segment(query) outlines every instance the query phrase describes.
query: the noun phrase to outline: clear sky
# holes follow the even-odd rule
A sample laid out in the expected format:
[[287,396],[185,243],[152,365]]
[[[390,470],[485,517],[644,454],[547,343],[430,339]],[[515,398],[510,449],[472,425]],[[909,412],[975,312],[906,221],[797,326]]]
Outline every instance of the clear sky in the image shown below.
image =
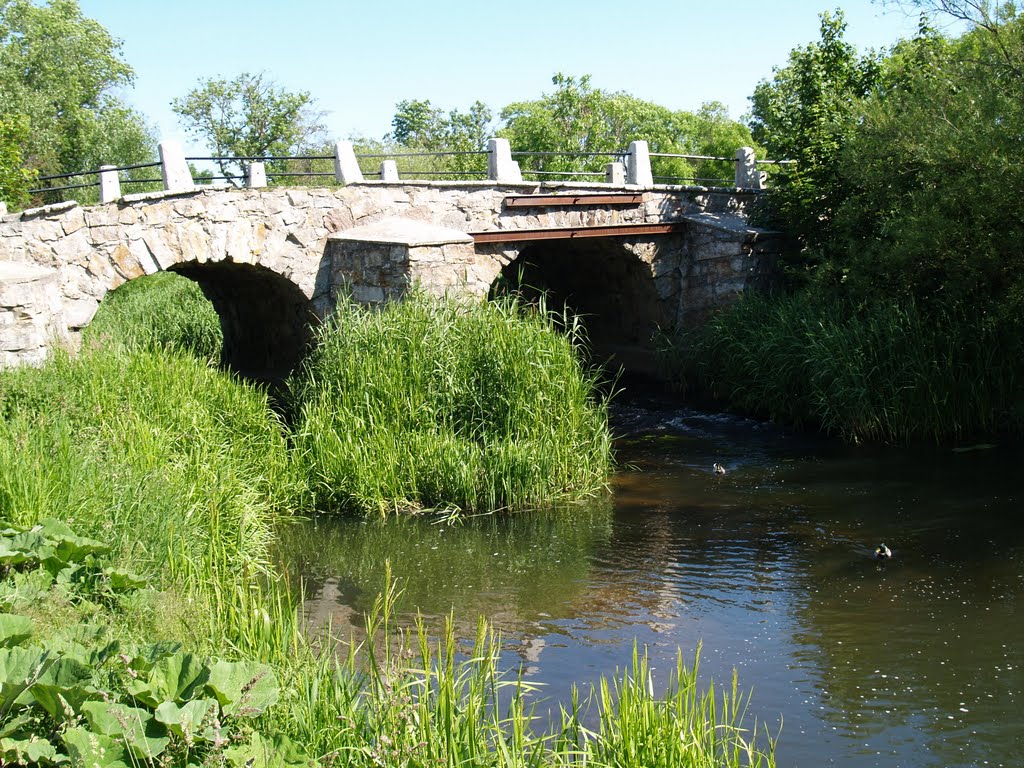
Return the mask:
[[785,64],[791,48],[817,39],[819,12],[842,6],[848,22],[847,39],[860,49],[884,47],[915,32],[917,17],[894,4],[868,0],[659,0],[519,0],[495,3],[466,0],[358,0],[80,0],[81,10],[123,41],[123,54],[138,75],[133,89],[121,95],[149,118],[159,137],[179,139],[192,151],[203,149],[187,139],[168,103],[185,94],[202,78],[263,71],[285,89],[309,91],[327,115],[327,126],[334,139],[361,136],[380,139],[389,129],[396,102],[405,99],[429,99],[437,108],[465,110],[477,98],[497,111],[513,101],[534,99],[551,90],[552,74],[591,75],[594,87],[623,92],[675,109],[697,110],[704,101],[722,101],[735,119],[745,114],[754,85]]

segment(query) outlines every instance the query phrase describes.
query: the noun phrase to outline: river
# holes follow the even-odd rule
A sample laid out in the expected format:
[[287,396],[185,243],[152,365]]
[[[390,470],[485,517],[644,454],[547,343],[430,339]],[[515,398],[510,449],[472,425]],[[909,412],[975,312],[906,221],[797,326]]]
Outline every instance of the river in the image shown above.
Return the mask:
[[[403,589],[402,611],[439,619],[454,611],[462,636],[471,637],[477,615],[487,616],[503,634],[505,664],[542,686],[548,702],[566,701],[572,682],[586,684],[629,664],[634,642],[648,650],[657,672],[667,674],[680,650],[688,660],[701,644],[701,678],[727,684],[734,668],[752,699],[746,716],[779,734],[778,765],[802,768],[817,766],[1016,766],[1024,760],[1024,507],[1019,483],[1024,453],[1002,446],[916,449],[860,448],[654,399],[619,403],[615,408],[619,465],[610,497],[552,512],[475,519],[453,526],[425,517],[378,522],[323,517],[286,532],[282,546],[283,567],[307,583],[307,614],[315,627],[332,620],[336,633],[358,625],[383,583],[386,560]],[[873,549],[883,541],[894,553],[890,561],[876,561]]]

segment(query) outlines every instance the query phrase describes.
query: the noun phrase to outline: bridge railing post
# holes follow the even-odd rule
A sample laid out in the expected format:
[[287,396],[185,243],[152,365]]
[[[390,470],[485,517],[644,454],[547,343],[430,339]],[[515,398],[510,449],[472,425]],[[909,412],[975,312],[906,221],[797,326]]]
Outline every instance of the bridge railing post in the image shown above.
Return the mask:
[[361,183],[364,179],[357,160],[352,143],[348,141],[340,141],[335,144],[335,156],[334,161],[336,181],[340,184]]
[[99,169],[99,191],[100,203],[104,204],[116,201],[122,197],[121,192],[119,176],[115,165],[101,165]]
[[396,160],[384,160],[380,166],[380,177],[381,181],[394,183],[400,181],[399,177]]
[[627,159],[627,183],[642,186],[653,186],[653,179],[648,142],[644,140],[630,142]]
[[166,191],[174,191],[191,190],[195,186],[181,145],[173,141],[166,140],[159,143],[158,148],[161,165],[161,170],[164,187]]
[[488,178],[499,183],[522,183],[522,175],[518,162],[512,160],[509,140],[502,138],[490,138],[487,143],[488,161]]
[[264,162],[251,162],[247,170],[246,177],[246,188],[263,188],[267,186],[267,178],[265,166]]
[[736,152],[735,175],[735,184],[737,188],[748,189],[764,189],[764,174],[757,169],[756,159],[754,149],[747,147],[741,147]]
[[613,185],[621,186],[625,185],[625,166],[619,162],[607,163],[605,168],[606,174],[606,183]]

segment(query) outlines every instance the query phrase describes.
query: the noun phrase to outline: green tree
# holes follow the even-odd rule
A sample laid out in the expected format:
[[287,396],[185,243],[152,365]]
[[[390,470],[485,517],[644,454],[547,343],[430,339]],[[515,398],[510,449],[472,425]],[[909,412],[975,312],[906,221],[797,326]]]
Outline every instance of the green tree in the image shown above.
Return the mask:
[[18,141],[24,164],[43,175],[93,170],[102,164],[127,165],[149,161],[155,154],[154,140],[142,116],[114,95],[114,90],[131,85],[134,72],[121,56],[121,44],[99,23],[82,15],[76,0],[51,0],[45,5],[37,5],[29,0],[0,0],[0,117],[9,121],[15,114],[27,117],[29,129]]
[[[721,104],[707,104],[697,113],[674,111],[621,92],[607,92],[593,87],[589,76],[576,77],[557,74],[551,79],[556,90],[536,100],[511,104],[501,111],[502,128],[499,134],[509,139],[514,151],[539,153],[525,156],[519,161],[525,173],[602,173],[605,165],[621,156],[632,140],[646,140],[652,153],[722,156],[733,158],[738,147],[753,144],[748,128],[729,120]],[[730,181],[733,177],[733,162],[695,161],[680,158],[654,157],[651,163],[656,180],[670,181],[717,180]]]
[[795,169],[779,178],[772,194],[775,211],[782,217],[782,227],[796,238],[794,252],[803,264],[815,264],[822,258],[823,246],[829,239],[836,211],[848,193],[840,177],[840,159],[843,148],[856,127],[857,104],[874,87],[879,77],[879,56],[873,53],[861,56],[843,38],[846,26],[842,12],[821,14],[820,41],[792,50],[787,66],[774,70],[772,81],[759,82],[752,97],[750,125],[752,135],[774,158],[796,160]]
[[[307,147],[322,144],[325,140],[325,129],[322,123],[323,113],[318,110],[314,100],[307,91],[289,92],[261,74],[244,72],[232,79],[205,79],[184,97],[174,99],[170,104],[188,132],[206,143],[214,156],[220,158],[217,164],[223,176],[237,184],[244,176],[250,163],[246,158],[297,155]],[[272,172],[278,164],[270,163],[267,172]]]
[[28,199],[28,189],[36,175],[34,171],[24,167],[20,148],[27,140],[29,132],[28,118],[24,116],[11,115],[6,117],[0,116],[0,201],[12,207],[18,207],[24,205]]
[[1024,169],[1020,161],[1024,144],[1024,71],[1012,62],[1024,62],[1024,19],[1008,15],[993,28],[980,25],[957,40],[948,42],[926,28],[918,38],[898,46],[885,63],[882,87],[862,104],[858,126],[843,154],[844,178],[851,193],[837,219],[837,249],[849,263],[849,278],[859,292],[895,294],[920,302],[998,315],[1024,317],[1024,205]]
[[[392,123],[392,131],[383,138],[382,147],[383,153],[482,153],[486,142],[493,134],[493,113],[483,102],[475,101],[466,113],[454,108],[446,114],[427,100],[403,100],[396,105]],[[486,161],[481,154],[450,155],[446,154],[431,158],[401,158],[400,172],[430,174],[434,176],[454,178],[469,175],[485,175]]]

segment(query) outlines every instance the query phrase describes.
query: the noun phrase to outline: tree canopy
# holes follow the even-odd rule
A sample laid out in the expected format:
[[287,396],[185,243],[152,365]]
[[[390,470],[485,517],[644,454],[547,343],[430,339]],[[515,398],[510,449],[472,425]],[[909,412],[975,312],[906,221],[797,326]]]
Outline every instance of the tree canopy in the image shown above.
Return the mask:
[[0,0],[0,119],[9,126],[24,118],[29,130],[18,133],[17,144],[23,164],[43,175],[93,170],[102,164],[126,165],[148,161],[155,155],[154,141],[142,116],[119,99],[115,91],[133,83],[133,69],[122,59],[121,44],[99,23],[82,15],[76,0],[51,0],[45,5],[37,5],[29,0]]
[[[502,109],[500,135],[509,139],[514,151],[567,153],[554,156],[542,154],[527,155],[519,161],[525,172],[561,172],[600,173],[606,163],[616,160],[633,140],[646,140],[652,153],[734,157],[736,149],[754,143],[746,127],[729,119],[725,108],[719,103],[706,103],[699,112],[674,111],[621,92],[609,92],[593,87],[589,75],[574,77],[558,73],[551,80],[556,89],[536,100],[511,104]],[[695,161],[678,158],[653,157],[652,167],[656,180],[699,183],[733,179],[733,162]]]
[[[243,72],[232,79],[214,78],[203,80],[185,96],[171,101],[172,108],[192,135],[206,142],[213,155],[220,158],[242,158],[297,155],[305,148],[323,143],[324,133],[322,115],[308,91],[291,92],[279,86],[264,74]],[[222,159],[217,162],[223,176],[234,181],[244,175],[250,163],[246,160]]]

